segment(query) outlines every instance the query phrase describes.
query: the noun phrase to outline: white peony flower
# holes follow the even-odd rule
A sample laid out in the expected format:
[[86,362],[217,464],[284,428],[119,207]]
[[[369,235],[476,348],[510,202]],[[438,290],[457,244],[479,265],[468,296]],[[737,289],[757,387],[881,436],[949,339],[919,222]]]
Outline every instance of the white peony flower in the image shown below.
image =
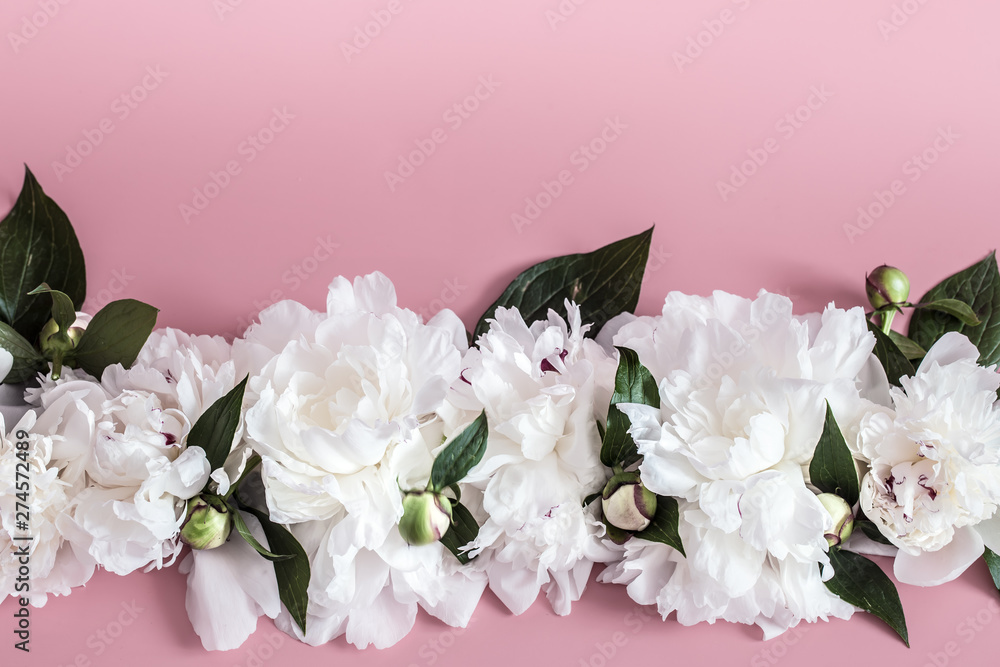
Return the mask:
[[[210,470],[204,451],[197,447],[186,447],[186,438],[193,424],[209,406],[236,386],[236,372],[227,343],[221,337],[191,336],[172,329],[153,332],[133,366],[127,370],[118,365],[106,369],[100,385],[107,398],[99,407],[91,407],[84,418],[97,422],[97,431],[85,468],[91,484],[75,502],[65,527],[66,535],[91,555],[103,567],[122,576],[139,569],[170,565],[183,548],[176,537],[184,517],[186,500],[200,493],[209,479]],[[230,457],[245,461],[246,453],[237,451]],[[51,390],[43,383],[43,398]],[[64,387],[65,378],[55,385]]]
[[1,384],[12,368],[14,359],[11,353],[3,347],[0,347],[0,382]]
[[485,408],[490,430],[486,453],[480,464],[471,471],[466,481],[483,491],[482,507],[488,517],[470,551],[486,562],[491,589],[511,611],[520,615],[544,591],[556,613],[565,615],[584,590],[594,562],[610,560],[614,554],[601,544],[605,529],[595,512],[599,503],[584,509],[582,500],[603,488],[609,474],[599,460],[601,442],[596,420],[604,422],[613,389],[617,362],[598,343],[583,337],[590,326],[582,326],[578,306],[567,302],[568,323],[551,310],[547,320],[526,324],[517,309],[498,309],[488,332],[479,339],[479,348],[467,352],[462,380],[456,387],[455,403],[473,413]]
[[[71,588],[85,584],[94,572],[95,561],[64,540],[60,526],[63,516],[74,497],[81,492],[84,482],[79,466],[61,466],[54,453],[76,445],[74,438],[86,435],[71,427],[57,429],[61,416],[73,420],[76,415],[64,403],[42,413],[38,420],[35,412],[29,412],[6,434],[4,419],[0,417],[0,543],[0,602],[7,596],[26,597],[33,606],[43,606],[49,594],[68,595]],[[22,576],[21,566],[27,564],[30,569],[29,577]]]
[[952,332],[944,335],[928,352],[914,376],[901,379],[902,387],[890,390],[895,413],[878,412],[867,419],[859,437],[863,455],[871,461],[871,472],[863,479],[861,501],[864,512],[899,550],[893,567],[900,582],[925,586],[937,585],[956,578],[983,554],[984,545],[1000,551],[1000,518],[995,517],[1000,498],[1000,408],[995,404],[1000,381],[995,369],[978,366],[979,351],[963,334]]
[[633,423],[630,430],[644,459],[640,467],[643,483],[656,494],[679,498],[680,532],[687,558],[668,546],[632,539],[625,547],[625,559],[602,574],[601,580],[628,584],[630,595],[639,603],[656,602],[664,618],[675,610],[682,625],[721,620],[760,625],[768,639],[802,621],[851,616],[853,608],[826,590],[822,580],[831,576],[825,534],[832,529],[832,518],[808,486],[808,466],[823,428],[827,400],[850,438],[870,404],[860,397],[856,379],[868,363],[874,344],[860,308],[844,311],[829,307],[821,314],[795,318],[788,298],[763,292],[754,301],[716,291],[710,299],[669,293],[660,318],[639,318],[623,326],[614,339],[615,344],[633,349],[659,383],[662,406],[620,405]]
[[353,281],[337,278],[330,287],[325,316],[293,302],[281,302],[264,311],[236,347],[241,363],[263,367],[250,384],[250,395],[257,400],[246,416],[248,438],[263,459],[262,472],[271,519],[291,526],[311,559],[307,632],[304,637],[285,611],[277,620],[280,628],[313,645],[324,643],[342,634],[358,647],[392,645],[411,630],[418,605],[451,625],[465,626],[485,586],[485,577],[473,567],[464,567],[439,543],[410,548],[400,537],[397,526],[403,512],[401,489],[421,488],[427,484],[433,460],[445,437],[442,411],[448,386],[460,378],[462,352],[467,346],[464,327],[451,311],[442,311],[425,325],[414,312],[397,307],[394,287],[386,277],[378,272]]

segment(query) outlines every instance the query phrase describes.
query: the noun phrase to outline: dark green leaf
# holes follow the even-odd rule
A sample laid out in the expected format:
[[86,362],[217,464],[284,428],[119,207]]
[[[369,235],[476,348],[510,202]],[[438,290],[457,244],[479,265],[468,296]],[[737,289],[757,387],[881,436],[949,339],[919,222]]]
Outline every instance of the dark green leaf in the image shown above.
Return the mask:
[[597,492],[586,496],[583,502],[583,507],[587,507],[596,500],[602,497],[602,491]]
[[437,492],[462,481],[470,469],[479,463],[485,453],[489,429],[484,410],[471,425],[467,427],[446,446],[438,455],[433,464],[430,480],[430,490]]
[[825,582],[828,589],[843,600],[875,615],[891,627],[909,648],[908,634],[903,609],[895,586],[876,564],[863,556],[837,548],[830,550],[829,556],[835,573],[834,577]]
[[926,355],[926,351],[909,338],[891,329],[888,335],[892,341],[908,360],[913,361],[922,359]]
[[155,326],[158,310],[142,302],[130,299],[110,302],[95,315],[81,338],[73,356],[77,366],[100,380],[105,367],[118,363],[127,368],[133,364],[139,352]]
[[270,551],[262,545],[259,542],[253,535],[246,524],[236,504],[233,503],[229,505],[233,518],[234,525],[237,531],[249,545],[262,556],[266,559],[273,562],[294,558],[292,554],[282,555],[276,554]]
[[13,357],[13,364],[9,373],[2,381],[8,384],[12,384],[26,381],[45,368],[46,364],[45,360],[32,344],[7,324],[0,322],[0,346],[7,350]]
[[939,299],[932,302],[918,304],[915,308],[920,308],[945,313],[959,319],[962,323],[972,327],[978,326],[981,322],[969,305],[956,299]]
[[310,567],[307,554],[292,534],[284,527],[270,521],[268,515],[254,508],[241,504],[242,509],[252,514],[260,521],[271,550],[277,553],[292,554],[291,558],[272,562],[276,576],[279,592],[279,597],[302,632],[306,632],[306,617],[308,606],[308,588],[310,577]]
[[60,332],[66,332],[72,326],[76,319],[76,313],[73,302],[65,293],[50,288],[46,283],[42,283],[28,294],[33,295],[48,293],[52,300],[52,307],[51,314],[57,325]]
[[607,429],[604,435],[600,457],[603,464],[609,468],[618,465],[625,469],[640,459],[635,442],[628,432],[630,424],[628,417],[616,407],[620,403],[636,403],[660,408],[660,397],[656,382],[648,370],[640,363],[637,353],[627,348],[617,347],[620,355],[614,391],[609,408]]
[[984,553],[984,559],[988,567],[994,583],[998,590],[1000,590],[1000,557],[994,552],[987,548]]
[[850,450],[836,421],[828,402],[824,427],[809,468],[811,483],[823,492],[838,495],[853,507],[858,501],[860,488],[856,466]]
[[205,451],[211,471],[221,468],[230,454],[240,420],[244,395],[248,377],[247,375],[236,387],[212,404],[198,419],[187,436],[186,447],[200,447]]
[[505,290],[480,319],[474,332],[475,341],[489,330],[488,319],[493,318],[497,308],[516,307],[526,323],[546,318],[549,308],[566,317],[564,301],[568,299],[579,305],[583,323],[594,323],[587,335],[595,336],[608,319],[623,312],[632,312],[637,305],[653,232],[651,228],[644,232],[608,245],[590,253],[561,256],[540,263],[522,272]]
[[892,545],[891,541],[881,533],[876,525],[869,520],[855,520],[855,529],[860,528],[864,535],[873,541],[886,545]]
[[674,548],[682,554],[686,556],[679,532],[679,505],[675,498],[657,495],[657,507],[656,512],[649,526],[645,530],[633,534],[639,538],[665,544]]
[[874,335],[876,339],[876,344],[873,352],[881,363],[891,384],[899,387],[899,379],[904,376],[912,376],[915,372],[913,365],[892,339],[880,330],[881,329],[869,321],[868,325],[869,329]]
[[915,310],[909,325],[909,337],[924,349],[928,349],[947,332],[958,331],[966,335],[977,347],[980,353],[980,364],[993,365],[1000,362],[1000,280],[995,253],[991,253],[982,261],[948,278],[933,288],[921,298],[920,303],[939,301],[943,299],[955,299],[969,305],[983,324],[971,327],[949,314],[921,309]]
[[471,559],[467,552],[461,551],[462,548],[477,538],[480,527],[471,513],[465,506],[457,502],[452,505],[453,520],[452,524],[440,541],[463,565],[468,563]]
[[13,208],[0,224],[0,320],[9,324],[28,340],[35,341],[42,327],[50,318],[51,309],[48,300],[27,293],[43,282],[69,296],[77,311],[81,308],[86,295],[86,278],[83,254],[73,228],[64,212],[43,191],[31,172],[26,166],[23,187]]

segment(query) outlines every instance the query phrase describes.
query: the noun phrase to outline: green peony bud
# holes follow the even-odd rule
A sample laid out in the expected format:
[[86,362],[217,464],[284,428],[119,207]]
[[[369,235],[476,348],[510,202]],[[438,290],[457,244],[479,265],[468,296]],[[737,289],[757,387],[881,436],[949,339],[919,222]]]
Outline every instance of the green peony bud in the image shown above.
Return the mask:
[[866,277],[866,291],[871,305],[876,309],[895,304],[900,304],[906,302],[909,296],[910,286],[908,278],[901,270],[883,264]]
[[451,500],[442,494],[429,491],[407,491],[403,498],[403,515],[399,522],[399,533],[407,543],[414,546],[422,546],[440,540],[448,530],[452,521],[452,509]]
[[837,546],[847,540],[853,532],[854,522],[854,515],[852,509],[845,500],[835,494],[823,493],[816,496],[833,518],[834,524],[832,530],[825,536],[830,547]]
[[627,472],[614,475],[604,488],[602,495],[602,507],[605,519],[608,524],[625,531],[640,531],[648,527],[656,511],[657,500],[655,495],[643,486],[638,472]]
[[233,525],[231,510],[222,499],[217,496],[205,494],[188,500],[186,517],[180,532],[181,541],[195,549],[204,550],[217,548],[226,542],[231,532]]
[[85,328],[77,326],[77,322],[64,333],[60,333],[58,325],[54,319],[50,319],[41,330],[39,337],[39,349],[47,357],[52,357],[56,350],[64,354],[75,348],[84,333]]

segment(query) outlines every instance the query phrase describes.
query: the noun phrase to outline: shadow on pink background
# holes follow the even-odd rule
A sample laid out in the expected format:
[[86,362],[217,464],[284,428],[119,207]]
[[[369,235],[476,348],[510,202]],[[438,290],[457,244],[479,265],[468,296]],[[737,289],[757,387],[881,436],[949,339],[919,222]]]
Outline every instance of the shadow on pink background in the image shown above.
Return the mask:
[[[996,157],[1000,154],[998,5],[982,0],[959,3],[849,0],[834,5],[772,0],[693,2],[562,0],[486,2],[383,0],[343,3],[248,0],[125,1],[5,0],[0,11],[0,211],[13,205],[26,163],[74,222],[88,258],[89,311],[113,298],[136,297],[161,308],[159,323],[201,333],[236,334],[263,305],[287,297],[321,308],[330,279],[381,270],[395,280],[402,304],[426,315],[451,306],[470,326],[516,273],[544,257],[588,250],[657,224],[640,311],[655,312],[669,289],[703,294],[717,288],[752,296],[760,287],[792,296],[799,311],[862,304],[864,272],[886,261],[910,273],[916,297],[938,280],[978,260],[997,245]],[[413,634],[392,650],[358,652],[341,641],[315,649],[293,643],[265,620],[245,648],[222,656],[203,653],[183,610],[183,578],[173,571],[119,578],[101,573],[88,587],[37,612],[29,658],[2,642],[3,664],[189,665],[326,664],[338,659],[366,665],[555,664],[600,666],[639,658],[713,664],[943,664],[981,664],[997,649],[997,598],[982,567],[940,589],[901,588],[914,647],[909,651],[870,618],[810,626],[765,644],[753,628],[648,622],[620,588],[593,585],[570,618],[556,618],[543,602],[514,619],[488,594],[466,633],[421,617]],[[0,607],[0,637],[11,625]]]

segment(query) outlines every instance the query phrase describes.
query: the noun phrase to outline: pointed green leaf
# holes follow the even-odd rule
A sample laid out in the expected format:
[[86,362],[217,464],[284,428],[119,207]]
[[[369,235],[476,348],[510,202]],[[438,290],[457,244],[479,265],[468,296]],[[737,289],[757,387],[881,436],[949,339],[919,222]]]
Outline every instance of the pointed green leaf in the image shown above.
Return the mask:
[[484,410],[471,425],[467,427],[446,446],[438,455],[433,464],[430,480],[429,489],[438,492],[452,485],[460,483],[471,469],[480,462],[486,450],[489,428]]
[[469,510],[462,503],[454,502],[452,506],[453,519],[452,524],[440,541],[463,565],[468,563],[471,559],[467,553],[460,549],[476,539],[480,527]]
[[636,403],[660,408],[660,396],[656,382],[648,370],[640,363],[637,353],[628,348],[618,347],[619,361],[614,390],[609,409],[606,429],[600,454],[602,463],[609,468],[618,465],[625,469],[640,459],[635,442],[628,432],[630,424],[628,417],[616,407],[620,403]]
[[77,311],[81,308],[86,295],[86,278],[83,254],[74,231],[65,213],[45,194],[30,170],[26,168],[22,189],[11,211],[0,223],[0,321],[6,322],[28,340],[34,341],[42,327],[49,319],[51,310],[48,300],[35,295],[29,295],[29,291],[44,282],[69,296]]
[[231,451],[239,424],[245,390],[249,376],[247,375],[236,387],[212,404],[198,419],[187,436],[186,447],[200,446],[205,452],[212,472],[223,466]]
[[945,313],[958,319],[964,324],[971,327],[978,326],[981,322],[975,313],[969,305],[956,299],[938,299],[938,300],[926,303],[919,303],[914,307]]
[[914,375],[915,369],[910,361],[889,336],[882,332],[880,328],[869,321],[867,326],[876,338],[876,344],[873,352],[883,366],[890,384],[898,386],[901,377]]
[[657,495],[657,505],[656,512],[649,526],[642,531],[633,534],[637,537],[646,540],[665,544],[672,547],[686,556],[679,532],[679,504],[675,498]]
[[593,252],[557,257],[538,264],[522,272],[505,290],[480,319],[474,332],[474,341],[489,330],[488,319],[493,318],[497,308],[517,308],[526,323],[547,318],[549,308],[566,317],[564,301],[568,299],[579,305],[583,322],[593,324],[587,335],[594,336],[609,319],[623,312],[633,312],[637,305],[653,233],[651,229],[603,247]]
[[984,553],[984,558],[996,587],[1000,591],[1000,557],[994,552],[987,548]]
[[142,302],[130,299],[110,302],[94,316],[80,340],[73,354],[75,365],[100,380],[105,367],[119,363],[127,369],[133,364],[139,352],[155,326],[158,310]]
[[836,421],[828,402],[824,427],[809,468],[811,483],[823,492],[838,495],[852,507],[858,502],[860,489],[856,465],[850,450]]
[[971,326],[946,313],[922,309],[915,309],[909,326],[909,337],[926,351],[947,332],[958,331],[966,335],[977,347],[980,353],[980,363],[984,365],[1000,364],[1000,280],[995,253],[991,253],[982,261],[944,280],[923,296],[919,303],[935,302],[944,299],[954,299],[969,305],[981,322],[979,326]]
[[34,346],[9,325],[0,322],[0,346],[7,350],[13,357],[13,364],[7,376],[3,379],[3,383],[12,384],[26,381],[45,368],[46,364],[44,357],[36,350]]
[[903,354],[911,362],[922,359],[926,355],[926,351],[909,338],[891,329],[888,335],[891,340]]
[[846,602],[873,614],[882,620],[900,636],[909,648],[908,634],[903,609],[895,586],[876,564],[863,556],[834,547],[829,553],[831,564],[835,573],[834,577],[825,582],[828,589]]
[[876,525],[868,519],[856,519],[855,524],[855,529],[860,528],[864,535],[873,541],[886,545],[892,545],[891,541],[881,533]]
[[258,553],[266,559],[273,562],[294,558],[292,554],[282,555],[276,554],[270,551],[262,545],[258,541],[251,532],[243,518],[236,503],[229,504],[233,519],[234,525],[240,536]]
[[308,587],[311,574],[308,556],[297,540],[288,529],[271,521],[268,515],[256,509],[240,503],[241,508],[253,515],[260,521],[271,550],[283,554],[291,554],[292,558],[272,561],[278,585],[279,597],[302,632],[306,632],[306,618],[308,607]]
[[52,303],[52,307],[51,314],[57,325],[60,332],[66,332],[72,326],[76,319],[76,312],[72,300],[64,293],[60,291],[51,289],[46,283],[42,283],[28,294],[32,295],[48,293],[51,297]]

